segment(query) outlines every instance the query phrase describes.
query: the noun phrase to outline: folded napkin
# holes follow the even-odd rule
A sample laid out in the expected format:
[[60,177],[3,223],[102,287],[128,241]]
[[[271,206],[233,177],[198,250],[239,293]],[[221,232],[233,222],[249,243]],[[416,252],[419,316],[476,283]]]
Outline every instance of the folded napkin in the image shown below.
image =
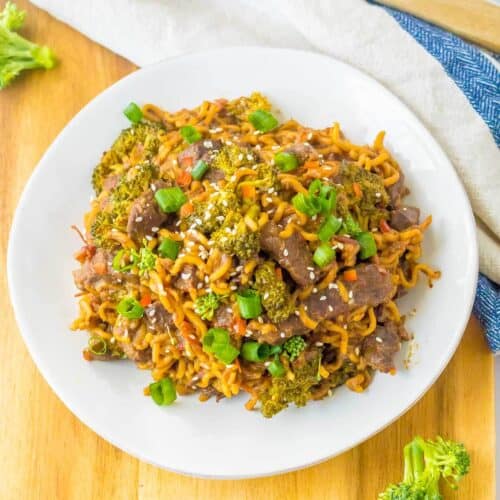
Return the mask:
[[105,0],[73,0],[67,3],[56,0],[31,0],[36,4],[101,44],[141,66],[175,55],[207,48],[241,45],[260,45],[309,49],[329,54],[358,68],[374,77],[402,99],[425,124],[444,149],[455,167],[466,189],[476,217],[480,252],[480,271],[492,281],[480,279],[475,309],[487,329],[492,349],[500,350],[500,331],[499,291],[493,282],[500,283],[500,110],[500,76],[496,67],[482,52],[455,36],[406,14],[359,0],[267,0],[263,2],[248,0]]

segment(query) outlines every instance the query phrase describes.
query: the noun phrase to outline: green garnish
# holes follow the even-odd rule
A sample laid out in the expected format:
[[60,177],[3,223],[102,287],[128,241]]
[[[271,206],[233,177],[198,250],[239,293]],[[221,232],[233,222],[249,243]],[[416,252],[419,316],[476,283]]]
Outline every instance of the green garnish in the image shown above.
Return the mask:
[[202,339],[203,349],[207,352],[215,355],[215,357],[227,365],[231,363],[239,354],[239,350],[230,344],[230,339],[229,332],[223,328],[210,328]]
[[209,167],[207,163],[203,160],[199,160],[191,172],[193,179],[197,180],[201,180],[207,171]]
[[105,340],[100,337],[96,336],[91,336],[88,341],[88,348],[90,352],[96,355],[102,355],[106,354],[107,350],[107,345],[105,341]]
[[132,102],[127,105],[123,112],[126,117],[133,123],[136,124],[140,122],[142,120],[143,116],[142,110],[140,108],[136,103]]
[[281,152],[276,154],[274,158],[275,164],[282,172],[289,172],[294,170],[298,167],[299,163],[297,158],[295,154],[287,152]]
[[360,246],[360,255],[359,253],[361,259],[366,259],[373,256],[377,253],[377,249],[374,237],[371,232],[361,232],[354,237],[358,242]]
[[275,377],[282,377],[285,373],[286,371],[278,356],[276,355],[274,359],[267,367],[267,369],[272,376]]
[[172,404],[176,400],[177,396],[175,386],[173,382],[169,377],[165,377],[159,381],[149,385],[150,394],[153,400],[157,405],[162,406],[167,406]]
[[252,319],[258,317],[262,313],[262,309],[260,295],[256,291],[251,289],[248,289],[238,293],[236,297],[241,317],[245,319]]
[[116,308],[117,312],[122,316],[128,319],[138,319],[142,317],[144,313],[144,309],[135,298],[131,297],[127,297],[122,299],[118,304]]
[[158,247],[158,254],[163,258],[168,258],[174,261],[177,257],[181,247],[181,243],[169,238],[163,239]]
[[181,188],[177,187],[171,187],[169,188],[163,188],[156,191],[154,197],[163,212],[168,213],[173,213],[178,211],[187,200],[187,197],[184,193]]
[[183,138],[187,143],[192,144],[195,142],[199,141],[201,138],[201,134],[194,126],[188,125],[189,126],[184,126],[180,128],[180,133]]
[[318,232],[318,237],[320,241],[325,242],[329,241],[332,236],[338,232],[342,225],[341,220],[336,217],[332,215],[327,215],[320,228]]
[[255,129],[261,132],[268,132],[274,129],[278,126],[278,120],[269,112],[265,110],[256,110],[248,116],[248,119]]
[[313,260],[318,266],[322,268],[329,264],[334,260],[335,256],[335,251],[328,243],[323,243],[319,246],[318,246],[313,255]]
[[250,341],[244,343],[241,348],[241,354],[242,358],[248,361],[256,362],[260,362],[264,361],[269,357],[270,353],[270,346],[267,344]]
[[315,179],[310,185],[308,189],[308,194],[302,193],[296,194],[292,199],[293,206],[299,211],[311,217],[317,214],[329,215],[335,209],[336,201],[336,190],[331,186],[322,184],[319,179]]

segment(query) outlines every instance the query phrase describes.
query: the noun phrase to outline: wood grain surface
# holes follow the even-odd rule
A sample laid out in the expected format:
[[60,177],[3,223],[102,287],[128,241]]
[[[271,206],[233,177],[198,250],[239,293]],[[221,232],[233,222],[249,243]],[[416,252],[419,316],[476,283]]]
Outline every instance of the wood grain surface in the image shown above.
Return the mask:
[[54,71],[29,73],[0,94],[0,317],[2,321],[0,354],[0,500],[46,499],[77,500],[84,499],[165,499],[224,500],[243,499],[282,500],[314,499],[370,500],[390,482],[400,479],[402,446],[417,433],[430,437],[440,434],[462,440],[472,452],[472,470],[453,499],[494,499],[494,451],[495,447],[493,377],[493,360],[486,347],[477,322],[471,319],[463,340],[451,363],[431,390],[409,411],[395,423],[357,448],[312,468],[284,475],[256,480],[218,481],[195,479],[167,472],[141,462],[105,442],[80,422],[66,409],[39,374],[20,337],[8,296],[5,268],[8,233],[17,201],[26,182],[44,151],[72,116],[93,97],[118,79],[134,70],[133,65],[111,53],[22,0],[17,2],[29,11],[25,35],[54,48],[62,62]]
[[500,52],[500,7],[483,0],[376,0],[379,2],[407,12],[441,27],[477,44],[496,52]]

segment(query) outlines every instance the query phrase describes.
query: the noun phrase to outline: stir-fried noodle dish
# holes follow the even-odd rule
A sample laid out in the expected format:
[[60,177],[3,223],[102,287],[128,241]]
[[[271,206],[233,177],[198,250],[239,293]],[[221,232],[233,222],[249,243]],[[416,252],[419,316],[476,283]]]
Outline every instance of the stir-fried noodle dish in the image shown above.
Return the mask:
[[232,100],[220,99],[172,113],[149,103],[141,108],[132,102],[124,111],[130,122],[93,170],[92,183],[96,196],[84,218],[83,246],[75,255],[81,267],[73,273],[78,290],[79,314],[71,328],[90,332],[83,356],[87,361],[133,360],[139,368],[150,370],[153,381],[143,392],[159,405],[171,405],[178,395],[197,393],[200,400],[230,398],[244,391],[249,395],[245,408],[258,410],[269,418],[292,403],[298,406],[330,396],[335,388],[344,384],[354,392],[365,391],[376,371],[395,374],[394,356],[410,337],[396,302],[423,274],[430,287],[440,273],[420,261],[424,233],[431,223],[431,215],[421,221],[419,208],[403,204],[408,191],[401,168],[384,145],[384,131],[377,134],[372,145],[354,145],[343,134],[338,124],[315,130],[292,120],[280,123],[266,98],[258,93]]

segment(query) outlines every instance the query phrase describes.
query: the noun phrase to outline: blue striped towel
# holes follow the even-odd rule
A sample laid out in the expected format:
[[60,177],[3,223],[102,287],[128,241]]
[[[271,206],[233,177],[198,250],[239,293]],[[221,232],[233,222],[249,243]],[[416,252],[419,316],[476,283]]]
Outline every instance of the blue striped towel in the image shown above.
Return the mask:
[[[480,115],[488,126],[498,147],[500,144],[500,72],[477,47],[467,43],[460,38],[431,24],[394,9],[384,7],[405,30],[421,45],[440,62],[443,68],[449,76],[463,92],[476,112]],[[492,351],[496,354],[500,354],[500,286],[494,283],[483,275],[479,274],[478,285],[473,309],[485,330],[486,339]],[[499,54],[491,54],[495,59],[500,60]]]

